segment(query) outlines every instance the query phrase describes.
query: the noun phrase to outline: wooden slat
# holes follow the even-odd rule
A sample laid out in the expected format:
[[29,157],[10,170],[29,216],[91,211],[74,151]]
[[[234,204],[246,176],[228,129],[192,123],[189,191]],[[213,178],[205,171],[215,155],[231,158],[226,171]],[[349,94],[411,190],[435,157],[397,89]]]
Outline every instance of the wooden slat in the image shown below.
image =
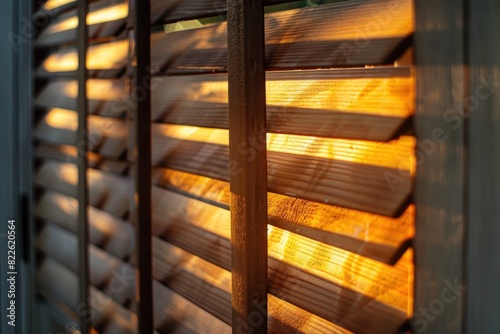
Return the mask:
[[153,240],[154,275],[154,279],[163,284],[170,289],[178,293],[224,322],[231,326],[231,277],[230,272],[212,264],[179,248],[165,242],[155,237]]
[[[166,2],[167,1],[153,0],[151,2],[151,10],[152,14],[151,19],[152,24],[166,23],[179,21],[196,19],[214,16],[218,16],[222,19],[225,18],[227,8],[225,0],[216,0],[212,1],[204,0],[200,0],[182,1],[178,0]],[[291,2],[294,0],[266,0],[264,2],[266,6],[282,3]]]
[[[41,290],[49,296],[61,302],[77,313],[78,307],[77,291],[78,285],[78,276],[51,258],[46,258],[41,264],[37,273],[37,280]],[[92,304],[91,309],[93,314],[86,314],[90,319],[98,331],[103,334],[131,334],[136,333],[132,319],[132,313],[113,301],[95,288],[91,288],[89,298]]]
[[[348,251],[358,254],[389,264],[396,263],[409,245],[409,240],[413,237],[414,209],[412,205],[401,217],[396,219],[379,216],[276,194],[268,193],[269,224]],[[164,237],[172,243],[186,248],[189,243],[189,235],[202,239],[203,233],[208,233],[220,236],[229,240],[229,214],[228,210],[203,202],[205,198],[195,199],[192,189],[199,189],[203,182],[203,178],[196,178],[200,182],[192,183],[188,189],[184,189],[189,197],[156,187],[153,188],[153,228],[154,234]],[[214,249],[215,253],[209,260],[221,267],[223,260],[215,254],[225,254],[217,251],[221,246],[208,237],[195,245],[201,248],[205,247]],[[218,193],[229,192],[229,187],[227,183]]]
[[[89,71],[89,78],[99,77],[104,78],[110,78],[115,77],[123,71],[128,64],[129,41],[126,39],[118,41],[93,45],[88,47],[87,68]],[[38,68],[35,74],[40,77],[71,77],[75,75],[77,67],[77,54],[74,47],[61,48],[57,51],[49,55]]]
[[[125,121],[113,118],[91,115],[87,117],[89,125],[88,132],[85,136],[88,145],[88,149],[107,157],[116,158],[123,154],[127,146],[127,129]],[[83,143],[78,142],[77,121],[78,112],[64,109],[54,109],[49,110],[45,116],[36,127],[34,133],[34,137],[41,140],[49,142],[70,145],[74,146],[83,145]]]
[[[270,72],[266,73],[267,121],[267,128],[269,132],[384,141],[388,141],[400,134],[409,117],[413,114],[413,101],[414,91],[410,68],[403,67],[397,68],[375,68],[340,70],[323,70]],[[216,128],[228,128],[227,89],[227,74],[210,74],[179,77],[175,76],[159,77],[154,79],[155,89],[152,90],[152,120],[168,123]]]
[[[270,289],[271,293],[323,318],[341,325],[357,333],[368,333],[395,332],[406,320],[406,311],[411,279],[411,253],[406,254],[395,267],[387,266],[365,258],[336,249],[273,227],[270,236]],[[211,247],[199,248],[197,238],[193,238],[188,249],[192,254],[204,258],[210,257],[209,253],[216,249]],[[213,235],[210,240],[215,245],[224,243],[224,238]],[[222,266],[228,271],[231,265],[227,262]],[[170,253],[158,250],[158,255]],[[226,253],[230,253],[230,245],[227,245]]]
[[[132,106],[132,102],[129,101],[124,80],[91,79],[87,81],[88,114],[98,114],[104,116],[123,117]],[[35,100],[37,106],[49,108],[58,108],[72,110],[76,110],[77,82],[73,80],[55,80],[49,82],[42,90]]]
[[[47,159],[51,159],[64,162],[74,163],[78,163],[79,159],[77,156],[77,149],[75,146],[63,145],[55,145],[43,143],[36,146],[35,155],[38,158]],[[117,174],[124,174],[129,167],[129,163],[122,161],[102,158],[99,154],[92,152],[87,152],[88,163],[90,168],[95,168],[104,171]]]
[[[130,197],[131,186],[128,179],[93,169],[88,169],[89,199],[89,204],[97,208],[101,209],[118,216],[123,217],[129,213]],[[75,164],[59,162],[58,161],[46,160],[38,170],[34,181],[36,185],[61,192],[70,196],[76,197],[76,179],[77,169]]]
[[[231,320],[231,304],[230,300],[231,282],[230,272],[213,265],[181,249],[155,238],[154,243],[155,271],[155,279],[216,316],[227,323]],[[287,333],[298,330],[309,334],[312,330],[316,333],[350,333],[347,330],[271,295],[268,295],[270,316],[268,326],[268,333]],[[241,329],[245,328],[243,323],[236,323],[235,327]]]
[[[266,15],[266,66],[271,69],[314,68],[391,63],[397,58],[407,44],[407,38],[413,31],[412,1],[402,0],[395,5],[383,0],[355,0],[349,1],[270,14]],[[214,26],[165,34],[159,33],[152,35],[152,68],[160,73],[182,73],[227,71],[227,26],[225,22]],[[374,22],[373,17],[374,12],[379,19]]]
[[[119,258],[124,260],[129,259],[133,250],[133,245],[134,235],[133,226],[101,210],[91,207],[88,208],[89,216],[90,242]],[[47,191],[38,202],[34,210],[34,212],[38,217],[55,223],[75,233],[77,229],[77,217],[78,203],[76,199],[53,191]]]
[[231,327],[215,317],[195,305],[180,295],[175,293],[156,281],[153,281],[154,297],[154,321],[156,330],[160,333],[203,333],[201,334],[216,333],[225,334],[231,332]]
[[[89,6],[89,13],[87,17],[88,31],[88,38],[95,39],[112,36],[118,33],[125,26],[128,13],[128,5],[121,0],[102,0]],[[40,47],[46,47],[76,41],[76,28],[78,24],[77,12],[74,10],[59,16],[54,20],[44,29],[35,42],[35,46]]]
[[[133,268],[93,245],[89,245],[89,254],[90,268],[89,272],[91,284],[97,288],[117,302],[123,305],[134,299],[135,287],[134,279],[135,277]],[[77,239],[76,235],[54,224],[48,223],[42,230],[38,236],[36,244],[37,248],[69,269],[78,275],[78,260]]]
[[[398,216],[406,209],[411,191],[412,158],[414,141],[410,138],[405,137],[387,144],[332,140],[310,137],[290,137],[277,136],[268,138],[268,191],[290,196],[388,216]],[[229,182],[229,166],[228,147],[217,143],[224,143],[226,133],[219,131],[187,131],[181,135],[190,140],[183,140],[169,128],[162,125],[153,125],[153,165],[160,166],[210,177]],[[247,159],[251,159],[254,153],[265,146],[257,142],[253,147],[245,148]],[[238,173],[242,166],[233,164],[231,173]]]

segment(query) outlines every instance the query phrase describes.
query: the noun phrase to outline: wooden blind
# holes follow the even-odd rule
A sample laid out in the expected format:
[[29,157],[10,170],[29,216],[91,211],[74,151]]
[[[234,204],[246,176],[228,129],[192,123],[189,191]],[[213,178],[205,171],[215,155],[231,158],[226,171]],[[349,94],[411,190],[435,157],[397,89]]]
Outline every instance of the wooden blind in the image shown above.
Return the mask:
[[[265,136],[251,138],[238,148],[229,139],[231,133],[229,106],[231,75],[228,71],[228,45],[231,41],[231,24],[226,22],[226,1],[151,1],[150,82],[144,91],[151,97],[151,110],[136,110],[151,116],[151,161],[134,161],[134,151],[142,139],[134,134],[137,119],[133,111],[139,95],[132,84],[136,55],[133,50],[137,42],[132,36],[134,5],[115,0],[101,0],[90,4],[87,90],[88,100],[88,209],[90,272],[90,307],[96,310],[90,325],[99,333],[134,333],[139,323],[149,320],[140,314],[141,303],[149,302],[153,310],[152,325],[158,333],[194,333],[242,332],[265,320],[269,333],[405,333],[413,305],[413,241],[415,209],[412,198],[416,159],[413,125],[415,79],[412,65],[413,1],[370,0],[328,1],[322,4],[284,10],[286,1],[266,1],[264,21],[265,71],[266,119]],[[76,14],[68,1],[37,39],[35,52],[43,56],[37,69],[36,124],[35,130],[37,166],[35,183],[39,194],[35,211],[39,230],[36,246],[40,253],[38,272],[40,292],[76,317],[78,313],[78,196],[77,77]],[[231,149],[245,155],[249,162],[264,151],[267,160],[267,215],[267,274],[268,302],[255,308],[261,311],[235,324],[232,303],[235,272],[231,260],[232,247],[236,247],[231,235],[231,184],[235,177],[248,177],[230,155]],[[136,303],[137,247],[144,247],[134,229],[134,181],[143,178],[131,167],[140,162],[151,165],[151,221],[136,222],[151,225],[153,278],[151,282],[154,298]],[[162,25],[195,19],[199,28],[165,32]],[[252,291],[237,291],[251,296]]]
[[[82,136],[78,132],[78,68],[77,39],[78,15],[73,1],[47,1],[37,14],[51,17],[51,21],[35,40],[35,59],[39,59],[34,85],[38,92],[35,101],[35,117],[37,121],[34,131],[36,164],[35,185],[38,193],[35,212],[38,233],[35,245],[39,253],[37,281],[41,294],[68,312],[79,328],[90,328],[95,333],[136,333],[135,272],[134,265],[135,233],[130,221],[132,188],[130,173],[131,161],[128,154],[130,147],[128,136],[131,119],[128,112],[128,88],[126,70],[130,62],[129,40],[125,28],[129,10],[127,2],[105,0],[91,3],[87,18],[89,42],[87,65],[90,78],[87,82],[88,114],[88,130]],[[89,271],[89,293],[87,301],[82,301],[78,291],[85,273],[79,259],[80,224],[78,208],[82,201],[78,192],[78,168],[83,163],[77,149],[87,150],[88,167],[87,174],[88,187]]]

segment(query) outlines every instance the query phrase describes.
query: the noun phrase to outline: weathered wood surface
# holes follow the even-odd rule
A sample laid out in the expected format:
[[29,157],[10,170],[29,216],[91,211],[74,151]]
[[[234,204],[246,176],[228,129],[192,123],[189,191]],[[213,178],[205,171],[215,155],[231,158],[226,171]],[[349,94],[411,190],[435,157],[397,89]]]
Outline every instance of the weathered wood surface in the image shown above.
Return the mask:
[[[388,141],[400,135],[413,112],[414,85],[410,68],[406,67],[377,68],[334,70],[286,71],[266,72],[267,126],[268,132],[381,141]],[[228,129],[227,86],[227,74],[209,74],[206,75],[154,77],[154,88],[152,92],[152,120],[166,123]]]
[[[84,138],[88,144],[88,150],[96,152],[103,156],[118,159],[127,148],[127,135],[128,129],[125,121],[109,117],[104,117],[93,115],[87,116],[88,124],[88,132],[84,133]],[[49,110],[43,118],[37,125],[34,132],[34,137],[47,142],[74,146],[78,147],[85,142],[79,141],[78,132],[78,113],[74,111],[54,108]]]
[[[398,216],[406,209],[412,191],[411,164],[413,153],[414,141],[408,137],[389,143],[371,143],[298,136],[294,137],[276,136],[268,138],[268,190],[280,194],[388,216]],[[215,131],[209,130],[187,129],[155,124],[153,128],[153,165],[197,174],[229,182],[230,167],[226,130]],[[243,150],[247,160],[252,158],[254,153],[264,150],[265,144],[258,140],[255,145]],[[231,164],[231,173],[240,173],[242,164]],[[397,187],[392,183],[397,178]]]
[[[414,207],[409,207],[402,216],[396,219],[379,216],[319,203],[298,199],[272,193],[268,193],[269,224],[324,243],[389,264],[395,264],[406,250],[413,235]],[[214,249],[213,253],[206,253],[212,263],[223,266],[227,252],[218,251],[222,247],[228,247],[228,243],[214,244],[211,239],[212,234],[229,240],[229,211],[219,206],[228,206],[223,197],[220,202],[212,203],[204,197],[197,198],[194,191],[199,190],[203,191],[203,179],[198,177],[196,183],[186,184],[187,188],[167,190],[157,187],[153,187],[153,233],[166,238],[169,242],[184,248]],[[219,188],[219,194],[229,193],[228,184]],[[191,237],[198,239],[196,243],[189,242]]]
[[[394,3],[378,0],[355,0],[270,14],[266,14],[266,67],[272,69],[315,68],[329,68],[335,66],[349,66],[392,63],[408,45],[408,37],[413,33],[413,18],[412,1],[402,0]],[[227,26],[225,22],[216,25],[192,30],[169,33],[157,33],[152,35],[152,69],[160,73],[186,73],[227,71]],[[377,20],[375,24],[373,14]]]
[[[87,19],[88,35],[89,39],[96,39],[113,36],[121,31],[125,27],[128,10],[128,5],[121,0],[103,0],[89,5],[89,12]],[[49,24],[41,33],[35,42],[35,47],[45,47],[58,45],[76,41],[76,28],[78,21],[76,9],[58,16],[53,20]],[[120,12],[122,14],[117,17]]]
[[[61,302],[76,313],[79,307],[77,295],[78,283],[78,275],[56,261],[50,258],[45,258],[40,265],[36,275],[40,290],[45,294]],[[132,334],[136,332],[132,317],[132,312],[126,309],[95,288],[91,287],[90,292],[90,299],[92,302],[92,324],[101,334]]]
[[[90,242],[109,253],[120,259],[130,259],[133,249],[134,231],[132,225],[127,222],[122,220],[111,214],[93,207],[89,207],[88,210],[90,237]],[[60,193],[52,191],[47,191],[38,202],[34,210],[35,215],[40,218],[57,224],[74,233],[77,231],[77,219],[78,203],[76,199]]]
[[[88,79],[87,84],[88,113],[119,118],[124,117],[133,106],[132,101],[128,98],[125,81],[120,79]],[[35,99],[35,105],[48,108],[59,108],[71,110],[76,110],[77,84],[76,80],[54,80],[48,82]]]
[[[406,254],[394,268],[320,244],[311,240],[274,228],[270,234],[269,287],[271,293],[323,318],[341,325],[357,333],[395,332],[406,320],[407,305],[410,292],[409,277],[411,265],[411,254]],[[175,278],[175,271],[181,276],[181,271],[193,268],[185,262],[202,264],[202,260],[195,259],[192,255],[206,259],[211,256],[207,253],[218,251],[212,247],[198,247],[199,239],[191,238],[192,247],[187,247],[189,252],[177,259],[176,252],[170,246],[170,252],[155,250],[155,256],[172,257],[170,266],[176,267],[165,282],[175,285],[189,284],[186,279]],[[223,267],[230,270],[230,241],[214,235],[209,238],[214,245],[226,244],[226,262]],[[210,296],[211,292],[222,297],[224,292],[205,284],[207,296],[201,303],[216,302]],[[198,269],[202,274],[219,270],[207,264],[206,270]],[[216,312],[223,310],[225,306],[217,304],[219,308]],[[171,234],[177,236],[176,231],[172,229]],[[188,287],[182,287],[187,294]],[[166,268],[156,268],[168,272]],[[205,307],[214,308],[214,304]],[[172,241],[178,239],[173,236]],[[201,274],[192,274],[198,277]]]

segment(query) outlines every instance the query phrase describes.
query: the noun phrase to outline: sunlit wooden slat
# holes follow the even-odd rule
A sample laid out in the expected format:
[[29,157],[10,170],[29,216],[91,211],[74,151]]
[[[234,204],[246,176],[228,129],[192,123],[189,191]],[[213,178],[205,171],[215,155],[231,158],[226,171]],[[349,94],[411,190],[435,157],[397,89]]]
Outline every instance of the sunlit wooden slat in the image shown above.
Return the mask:
[[[311,137],[270,134],[267,141],[268,157],[268,189],[272,192],[333,205],[389,216],[398,216],[406,208],[411,192],[411,176],[414,170],[413,152],[415,143],[413,137],[403,137],[388,143],[381,143]],[[178,170],[201,175],[225,181],[229,181],[229,173],[238,173],[239,166],[229,163],[227,140],[227,131],[221,130],[175,126],[153,125],[153,165],[162,166]],[[248,154],[249,160],[256,151],[265,149],[267,143],[249,142],[247,146],[240,148]]]
[[[90,5],[89,12],[87,16],[88,34],[90,38],[100,38],[115,35],[125,25],[128,12],[128,4],[118,0],[104,0]],[[76,41],[76,29],[78,25],[78,19],[76,10],[59,16],[54,20],[44,29],[35,42],[35,46],[49,46]]]
[[[266,15],[266,66],[273,69],[300,68],[313,68],[391,63],[396,59],[405,44],[405,39],[413,32],[413,17],[412,2],[408,0],[399,1],[396,7],[389,2],[380,0],[355,0],[308,8],[291,10]],[[176,73],[227,71],[227,27],[225,22],[217,25],[198,29],[169,33],[157,33],[152,36],[152,68],[159,72]],[[379,15],[380,19],[374,23],[372,14]]]
[[[104,116],[123,117],[132,106],[132,102],[128,97],[124,80],[114,79],[116,80],[106,79],[89,79],[87,82],[87,91],[89,114],[98,114]],[[78,92],[77,82],[73,80],[55,80],[49,82],[36,97],[35,102],[37,106],[49,108],[59,108],[63,109],[76,110],[76,100]]]
[[[108,213],[93,207],[89,207],[89,216],[90,242],[101,248],[120,259],[126,259],[130,258],[133,248],[132,240],[134,239],[134,235],[133,226],[126,222]],[[47,191],[38,202],[34,210],[35,215],[42,219],[53,222],[75,233],[77,228],[77,217],[78,203],[75,198],[52,191]]]
[[[276,226],[324,243],[389,264],[396,263],[408,246],[408,241],[413,237],[414,209],[412,205],[401,217],[395,219],[356,211],[271,193],[268,193],[269,224]],[[214,254],[210,253],[210,261],[221,266],[229,255],[221,246],[226,245],[212,239],[211,234],[229,240],[229,213],[227,209],[212,205],[214,204],[225,205],[224,201],[211,204],[203,201],[205,197],[196,198],[196,190],[202,190],[205,183],[203,177],[192,176],[192,182],[185,181],[176,188],[171,188],[174,192],[155,187],[153,189],[153,230],[155,235],[161,236],[172,243],[184,247],[204,247],[214,250]],[[165,178],[175,182],[173,175],[185,173],[165,170]],[[227,184],[216,193],[222,194],[230,192]],[[199,241],[193,245],[188,241],[190,235]],[[206,237],[203,241],[204,230]],[[187,197],[178,193],[185,193]]]
[[[102,155],[117,159],[127,148],[127,127],[125,121],[107,117],[106,118],[93,115],[88,116],[89,132],[86,136],[89,150],[97,152]],[[65,144],[74,146],[83,145],[84,143],[77,143],[77,112],[65,109],[60,109],[54,108],[49,110],[45,116],[36,127],[34,134],[35,138],[54,143]]]
[[[128,62],[129,41],[126,39],[118,41],[93,45],[88,47],[87,66],[89,73],[89,77],[94,77],[98,75],[109,77],[114,77],[126,67]],[[76,49],[73,47],[66,47],[58,50],[47,57],[36,71],[37,76],[45,77],[70,76],[75,74],[78,66]]]
[[[267,124],[269,132],[372,140],[387,141],[397,136],[413,111],[413,83],[410,68],[396,68],[376,68],[341,70],[288,71],[268,72],[266,76]],[[152,119],[168,123],[217,128],[228,128],[227,91],[227,74],[212,74],[175,77],[171,76],[155,78],[152,93]]]
[[[411,253],[407,254],[393,267],[349,253],[279,229],[270,227],[270,261],[270,292],[312,313],[339,324],[355,332],[364,333],[377,333],[394,331],[405,322],[410,302],[407,297],[411,294]],[[195,255],[207,259],[216,248],[210,247],[200,247],[198,238],[194,237],[189,240],[194,245],[180,246]],[[221,245],[223,238],[218,236],[219,242],[212,236],[213,245]],[[225,256],[227,262],[222,267],[229,271],[229,256]],[[172,234],[178,236],[177,230],[173,228],[167,235]],[[225,252],[230,253],[230,245],[227,245]],[[178,239],[173,236],[172,241]]]

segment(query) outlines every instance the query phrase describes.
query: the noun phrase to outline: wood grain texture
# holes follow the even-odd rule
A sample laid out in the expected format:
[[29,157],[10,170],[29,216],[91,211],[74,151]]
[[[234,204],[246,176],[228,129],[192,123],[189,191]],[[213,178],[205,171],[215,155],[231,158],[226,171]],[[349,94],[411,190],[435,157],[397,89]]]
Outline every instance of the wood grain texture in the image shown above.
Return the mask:
[[[388,216],[398,216],[406,209],[412,189],[412,182],[409,170],[397,168],[401,165],[411,165],[413,144],[411,140],[403,140],[403,145],[391,144],[378,144],[368,148],[362,143],[357,151],[353,142],[325,144],[326,139],[312,140],[308,137],[298,138],[287,143],[285,138],[278,138],[273,142],[267,142],[277,148],[286,148],[288,152],[268,151],[268,190],[280,194]],[[163,126],[153,125],[153,164],[229,182],[230,164],[228,146],[198,141],[194,133],[187,136],[189,140],[183,140],[166,136]],[[257,141],[255,146],[251,146],[248,141],[245,146],[239,146],[240,151],[245,155],[245,160],[250,160],[255,152],[259,152],[259,147],[266,147]],[[340,157],[345,156],[354,162],[328,159],[330,149],[338,153]],[[232,162],[231,173],[240,173],[243,163],[236,164]],[[373,165],[378,163],[393,165],[393,168]],[[391,181],[394,176],[398,179],[397,185],[392,185]],[[215,142],[219,142],[219,138],[211,137]],[[381,157],[387,156],[388,161]]]
[[[51,159],[63,162],[74,163],[79,163],[79,158],[77,155],[77,150],[75,146],[63,145],[56,145],[45,143],[41,143],[35,146],[35,158]],[[93,152],[87,152],[87,156],[89,167],[112,173],[119,175],[124,175],[127,171],[129,167],[129,163],[125,161],[116,160],[104,158],[98,154]]]
[[[132,189],[130,182],[128,178],[118,176],[98,170],[89,168],[87,172],[89,192],[89,205],[90,205],[113,214],[119,217],[124,217],[130,212],[130,193]],[[76,165],[69,163],[65,163],[52,160],[46,160],[37,171],[35,178],[34,183],[39,186],[57,191],[76,198],[76,178],[77,170]]]
[[[89,231],[89,241],[93,244],[120,259],[125,260],[129,259],[133,250],[134,231],[132,225],[110,214],[96,208],[90,207],[88,209]],[[34,210],[35,215],[40,218],[57,224],[74,233],[77,231],[77,219],[78,203],[76,199],[60,193],[52,191],[47,191],[38,201]]]
[[127,145],[127,127],[124,120],[119,120],[114,118],[91,115],[87,116],[88,124],[88,129],[83,136],[84,140],[80,140],[78,136],[77,125],[78,113],[74,111],[63,109],[50,109],[45,116],[37,125],[34,132],[34,137],[45,142],[77,146],[82,146],[85,140],[88,144],[88,150],[96,152],[103,156],[117,159],[125,152]]
[[[256,152],[252,159],[247,159],[246,155],[240,148],[248,145],[249,140],[254,139],[260,142],[266,138],[266,97],[264,53],[265,45],[263,0],[228,0],[227,26],[228,52],[228,71],[229,147],[229,158],[231,162],[240,166],[239,173],[229,173],[231,195],[230,199],[231,213],[231,265],[232,287],[231,300],[232,312],[233,334],[239,334],[243,331],[263,333],[267,332],[267,307],[260,311],[260,320],[254,321],[253,316],[259,309],[260,305],[267,305],[267,180],[267,153],[264,149]],[[242,328],[235,327],[241,324]]]
[[[269,292],[305,310],[358,333],[370,333],[395,332],[406,320],[407,305],[411,279],[411,255],[407,254],[395,267],[386,266],[351,254],[343,253],[329,246],[325,246],[291,234],[286,239],[282,238],[287,232],[274,228],[270,238],[269,279]],[[193,255],[206,259],[210,257],[209,253],[216,249],[209,247],[203,249],[198,246],[199,239],[191,238],[192,247],[183,248]],[[229,255],[230,251],[230,244],[226,243],[226,262],[223,266],[226,270],[230,269]],[[211,236],[212,243],[220,245],[224,244],[222,237]],[[181,262],[173,260],[179,271],[187,266]],[[157,251],[166,256],[174,256],[172,252]],[[183,259],[189,262],[193,258],[187,254]],[[170,280],[176,280],[170,276]]]
[[[266,73],[267,131],[269,132],[382,141],[388,141],[399,135],[413,113],[413,101],[414,91],[410,68],[400,68],[389,67],[346,70],[274,71]],[[153,79],[154,85],[152,92],[152,120],[166,123],[199,126],[213,128],[228,128],[227,89],[227,74],[208,74],[204,75],[158,77]]]
[[468,333],[489,333],[500,332],[500,324],[498,320],[498,302],[500,298],[500,268],[497,260],[500,255],[500,246],[497,238],[500,234],[500,209],[498,202],[500,195],[500,181],[498,174],[500,163],[500,137],[498,131],[500,124],[499,112],[500,108],[500,47],[498,43],[498,32],[500,28],[500,3],[482,0],[469,3],[467,10],[469,21],[469,61],[470,71],[469,94],[465,101],[466,106],[465,115],[470,114],[468,121],[468,143],[469,153],[467,167],[469,172],[467,184],[468,188],[467,242],[468,252],[466,260],[467,266],[467,307],[465,321]]
[[[77,296],[78,282],[78,275],[56,261],[50,258],[46,258],[41,263],[37,273],[37,282],[42,292],[47,295],[61,302],[76,313],[79,308]],[[107,296],[98,290],[92,287],[90,290],[90,295],[92,314],[86,316],[90,319],[93,326],[102,334],[131,334],[136,333],[132,319],[134,315]]]
[[[266,15],[266,67],[272,69],[313,68],[327,68],[335,66],[347,66],[392,63],[407,44],[406,38],[413,32],[413,17],[411,1],[403,0],[393,3],[377,0],[355,0],[308,8],[291,10]],[[152,68],[159,73],[186,73],[227,71],[227,27],[225,22],[214,26],[165,34],[157,33],[152,35]],[[375,24],[372,14],[376,17]]]
[[[35,47],[43,47],[54,46],[70,42],[74,43],[76,40],[76,25],[78,22],[76,9],[55,17],[43,30],[35,42]],[[88,24],[88,35],[89,39],[96,39],[113,36],[122,30],[125,26],[126,22],[126,18],[112,19],[114,13],[110,12],[106,13],[102,11],[122,3],[124,7],[128,6],[121,0],[103,0],[89,5],[89,14],[87,20],[98,12],[101,17],[104,16],[103,22],[95,24]]]
[[[230,272],[213,265],[196,256],[154,237],[155,277],[158,281],[219,318],[227,323],[231,321],[231,304],[230,300],[231,282]],[[269,294],[269,309],[270,315],[268,323],[268,333],[286,333],[296,330],[306,333],[314,332],[319,333],[350,333],[347,330]],[[236,328],[242,324],[235,324]]]
[[[333,206],[289,197],[272,193],[268,193],[269,224],[324,243],[389,264],[395,264],[406,250],[413,235],[414,208],[410,207],[400,218],[394,219],[341,208]],[[203,250],[209,256],[208,260],[222,267],[227,259],[221,249],[229,246],[225,241],[222,245],[211,236],[215,235],[229,240],[229,211],[219,205],[228,205],[222,201],[216,206],[204,197],[195,197],[195,190],[202,188],[203,178],[197,178],[197,183],[185,184],[186,188],[181,192],[177,189],[171,188],[174,192],[157,187],[153,187],[153,233],[176,245],[188,249],[193,246]],[[218,193],[230,192],[227,183]],[[190,235],[198,240],[197,243],[190,242]]]
[[[415,295],[413,328],[414,332],[439,333],[463,333],[465,293],[454,295],[451,302],[445,304],[442,295],[449,301],[449,286],[460,286],[465,283],[463,262],[464,256],[465,208],[464,202],[466,145],[463,125],[457,127],[454,121],[450,121],[455,111],[449,112],[462,103],[466,94],[466,70],[464,66],[465,10],[464,1],[424,1],[416,1],[415,57],[417,64],[417,102],[415,118],[415,132],[417,140],[417,169],[414,200],[416,207],[416,231],[414,244],[415,254]],[[434,310],[438,303],[446,305],[437,317],[432,313],[424,313],[430,308]]]
[[[113,80],[99,79],[88,79],[87,84],[88,113],[119,118],[123,117],[132,107],[132,103],[128,97],[126,87],[125,81],[118,79]],[[76,110],[77,82],[73,80],[54,80],[48,82],[35,99],[35,105],[47,108],[58,108],[72,110]]]

